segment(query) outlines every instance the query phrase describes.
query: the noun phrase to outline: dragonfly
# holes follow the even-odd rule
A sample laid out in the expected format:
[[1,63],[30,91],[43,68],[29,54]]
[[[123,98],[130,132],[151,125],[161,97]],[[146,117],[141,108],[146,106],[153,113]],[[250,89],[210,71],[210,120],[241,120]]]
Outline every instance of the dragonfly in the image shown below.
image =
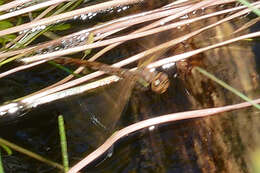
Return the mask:
[[[168,76],[166,73],[155,71],[151,71],[144,67],[140,67],[133,71],[129,70],[129,69],[113,67],[109,65],[94,61],[95,62],[91,62],[86,60],[71,58],[61,58],[54,60],[58,63],[63,64],[68,64],[72,65],[83,66],[96,70],[102,71],[107,74],[115,75],[123,79],[120,84],[117,84],[118,90],[116,90],[116,93],[104,94],[105,99],[104,98],[100,99],[103,101],[105,100],[108,104],[104,104],[109,110],[104,113],[98,124],[102,124],[102,126],[109,130],[109,134],[112,134],[115,128],[117,123],[120,118],[125,106],[129,99],[131,95],[132,90],[137,82],[146,87],[150,87],[153,92],[160,94],[165,93],[170,84]],[[103,107],[99,108],[97,104],[98,109],[104,109]],[[89,110],[85,111],[86,112],[90,112]],[[110,106],[106,106],[109,104]]]
[[159,94],[163,93],[168,89],[169,85],[169,80],[167,74],[162,72],[152,71],[148,69],[144,68],[140,68],[134,71],[131,71],[128,69],[113,67],[99,62],[83,60],[79,59],[69,58],[61,58],[54,60],[57,62],[63,64],[71,64],[89,67],[90,68],[94,70],[99,70],[109,74],[116,75],[119,77],[124,78],[133,79],[137,80],[141,84],[146,87],[150,85],[152,90],[153,91]]

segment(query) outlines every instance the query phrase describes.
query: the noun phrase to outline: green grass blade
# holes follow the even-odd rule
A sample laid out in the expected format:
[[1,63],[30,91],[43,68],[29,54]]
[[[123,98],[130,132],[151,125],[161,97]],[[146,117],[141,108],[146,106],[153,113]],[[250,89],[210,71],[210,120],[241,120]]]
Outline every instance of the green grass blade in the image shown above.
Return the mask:
[[62,157],[64,169],[65,172],[68,172],[69,168],[68,154],[67,151],[67,144],[65,130],[63,116],[61,115],[59,115],[58,118],[59,131],[60,137],[61,149],[62,153]]
[[76,77],[83,77],[80,75],[75,73],[71,70],[68,68],[66,68],[66,67],[56,63],[53,61],[49,61],[48,63],[66,72],[75,76]]
[[260,10],[251,5],[248,1],[244,0],[236,0],[246,6],[253,11],[256,15],[260,16]]
[[9,147],[5,145],[0,143],[0,146],[5,150],[8,155],[12,155],[12,151]]
[[224,82],[220,80],[214,76],[203,69],[199,67],[195,67],[195,69],[199,71],[199,72],[203,74],[214,81],[222,86],[235,94],[240,97],[244,100],[250,103],[256,108],[260,110],[260,105],[255,103],[249,98],[245,95],[234,88],[230,86]]
[[50,165],[59,169],[63,170],[63,166],[57,163],[43,157],[37,154],[32,152],[17,145],[6,140],[2,138],[0,138],[0,143],[5,145],[12,149],[24,154],[33,158],[40,161]]
[[2,162],[1,149],[0,151],[0,173],[4,173],[4,171]]

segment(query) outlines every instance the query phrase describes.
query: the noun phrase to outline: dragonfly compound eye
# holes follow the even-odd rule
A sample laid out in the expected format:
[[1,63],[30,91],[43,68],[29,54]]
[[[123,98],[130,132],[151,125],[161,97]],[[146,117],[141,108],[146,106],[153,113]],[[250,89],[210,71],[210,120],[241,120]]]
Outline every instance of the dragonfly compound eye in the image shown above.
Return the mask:
[[151,85],[151,89],[155,92],[160,94],[165,92],[168,89],[169,85],[169,80],[167,74],[160,72],[159,72],[152,81]]

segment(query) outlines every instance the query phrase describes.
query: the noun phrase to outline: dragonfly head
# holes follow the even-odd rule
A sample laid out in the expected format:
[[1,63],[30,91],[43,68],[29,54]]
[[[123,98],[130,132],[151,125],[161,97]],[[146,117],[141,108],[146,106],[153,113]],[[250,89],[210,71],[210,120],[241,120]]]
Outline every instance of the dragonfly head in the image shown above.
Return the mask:
[[157,73],[155,77],[153,79],[151,83],[151,89],[155,92],[161,94],[165,92],[168,88],[170,83],[169,80],[168,75],[164,73],[160,72],[158,73]]

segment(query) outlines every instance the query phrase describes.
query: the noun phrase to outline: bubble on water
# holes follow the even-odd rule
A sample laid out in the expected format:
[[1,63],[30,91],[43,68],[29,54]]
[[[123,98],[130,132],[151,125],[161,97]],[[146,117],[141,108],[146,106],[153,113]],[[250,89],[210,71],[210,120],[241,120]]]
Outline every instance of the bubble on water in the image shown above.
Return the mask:
[[44,25],[41,25],[40,28],[42,30],[43,30],[48,26]]
[[58,46],[57,46],[53,49],[56,51],[60,50],[61,48]]
[[190,18],[189,17],[187,14],[185,15],[180,17],[181,20],[186,19]]
[[81,42],[85,41],[87,38],[88,37],[84,34],[80,35],[77,37],[77,41],[78,40]]
[[126,10],[131,7],[129,6],[124,6],[123,5],[122,10]]
[[87,31],[86,33],[82,33],[82,34],[75,35],[69,38],[67,38],[61,41],[59,45],[57,45],[55,46],[57,47],[53,46],[52,45],[53,49],[52,51],[56,51],[58,50],[65,49],[81,45],[86,42],[87,39],[89,34]]
[[9,115],[16,115],[20,116],[21,113],[25,110],[25,106],[21,103],[9,103],[0,107],[0,116]]
[[8,110],[8,113],[12,114],[18,111],[20,109],[18,108],[20,107],[16,106],[11,108]]
[[90,12],[89,14],[88,12],[88,15],[89,19],[90,19],[97,15],[96,11],[95,13]]
[[73,19],[76,20],[80,17],[78,16],[74,16]]
[[[90,12],[86,14],[81,14],[79,18],[80,20],[84,20],[91,19],[98,14],[95,12],[96,13]],[[74,19],[77,19],[79,17],[75,17],[74,15]]]
[[201,9],[201,14],[205,14],[205,9],[207,8],[203,7]]
[[44,0],[31,0],[33,1],[26,2],[15,7],[8,10],[6,11],[8,12],[12,12],[23,9],[24,8],[28,7],[32,5],[34,5],[41,2],[44,2]]
[[34,32],[38,30],[36,26],[35,28],[33,28],[32,27],[31,32]]
[[108,159],[109,158],[112,157],[112,156],[114,152],[114,146],[113,145],[108,149],[107,154]]
[[19,34],[24,34],[30,31],[28,30],[30,29],[26,29],[24,30],[19,32]]
[[47,54],[48,52],[49,51],[46,50],[42,51],[42,54]]
[[151,72],[153,72],[157,69],[153,68],[150,68],[149,71]]
[[71,38],[67,40],[67,42],[70,46],[73,42],[73,38]]
[[86,20],[88,17],[89,16],[85,14],[81,14],[80,17],[81,20]]
[[165,21],[161,21],[160,24],[161,25],[165,25]]
[[0,116],[2,116],[8,113],[5,111],[1,111],[0,114]]
[[62,22],[63,21],[59,19],[59,20],[56,21],[55,24],[58,24]]
[[175,66],[176,63],[174,62],[170,63],[169,63],[162,66],[163,69],[168,69],[174,66]]
[[[26,32],[30,31],[28,32],[32,33],[38,31],[42,31],[43,30],[48,26],[44,25],[40,25],[38,26],[37,26],[31,29],[26,31]],[[24,34],[25,32],[25,31],[23,32]]]
[[43,49],[39,49],[35,52],[38,54],[42,54]]
[[151,126],[147,129],[149,129],[149,131],[153,131],[155,128],[155,126]]
[[54,52],[54,47],[52,46],[48,46],[47,49],[48,53]]
[[[129,6],[121,6],[117,7],[117,11],[116,9],[117,12],[121,12],[126,10],[131,7]],[[113,10],[113,9],[112,8],[112,10]]]
[[61,42],[61,46],[65,49],[69,47],[69,43],[68,40],[62,40]]

